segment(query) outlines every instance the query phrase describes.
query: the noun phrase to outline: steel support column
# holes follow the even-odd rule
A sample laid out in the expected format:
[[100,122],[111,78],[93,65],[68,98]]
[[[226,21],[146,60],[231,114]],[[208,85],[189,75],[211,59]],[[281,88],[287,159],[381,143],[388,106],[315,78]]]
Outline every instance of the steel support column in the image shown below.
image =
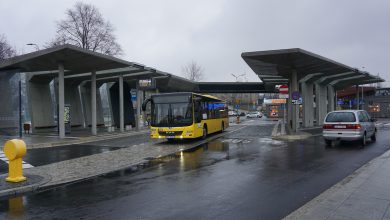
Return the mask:
[[299,126],[299,105],[293,105],[291,102],[292,98],[292,94],[294,91],[297,92],[299,90],[297,76],[297,72],[294,70],[293,69],[289,82],[289,92],[288,115],[288,127],[291,133],[292,132],[296,132]]
[[123,85],[123,75],[120,75],[119,78],[119,108],[120,126],[120,131],[123,132],[124,130],[124,102]]
[[316,95],[316,115],[317,125],[322,125],[327,112],[327,92],[326,87],[316,83],[315,85]]
[[58,63],[59,72],[58,75],[58,109],[59,107],[58,114],[58,119],[59,133],[59,137],[61,138],[65,138],[65,132],[64,113],[65,98],[64,89],[64,67],[63,63]]
[[313,105],[314,101],[313,94],[313,83],[307,83],[303,82],[301,83],[303,102],[303,126],[306,127],[313,127],[314,117],[314,109]]
[[359,98],[359,85],[356,85],[356,109],[359,110],[360,109],[359,106],[360,103]]
[[335,109],[335,94],[334,87],[330,85],[328,87],[327,85],[328,97],[327,96],[328,104],[328,112],[336,110]]
[[96,72],[95,70],[91,72],[91,131],[92,135],[97,135],[97,108],[96,101],[97,103],[96,94]]
[[140,125],[141,127],[140,123],[141,107],[142,103],[141,102],[141,92],[138,88],[137,91],[137,102],[136,115],[135,119],[136,131],[139,131],[140,129]]

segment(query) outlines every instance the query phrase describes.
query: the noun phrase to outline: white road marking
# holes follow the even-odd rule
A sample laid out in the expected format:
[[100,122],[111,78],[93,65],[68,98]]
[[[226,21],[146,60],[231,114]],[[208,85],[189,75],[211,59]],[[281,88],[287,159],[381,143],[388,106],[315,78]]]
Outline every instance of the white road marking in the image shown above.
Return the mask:
[[[8,159],[5,155],[3,151],[0,151],[0,160],[1,160],[7,163],[8,164],[9,164],[9,160]],[[35,167],[33,166],[32,165],[27,163],[28,162],[22,161],[22,168],[25,169]]]

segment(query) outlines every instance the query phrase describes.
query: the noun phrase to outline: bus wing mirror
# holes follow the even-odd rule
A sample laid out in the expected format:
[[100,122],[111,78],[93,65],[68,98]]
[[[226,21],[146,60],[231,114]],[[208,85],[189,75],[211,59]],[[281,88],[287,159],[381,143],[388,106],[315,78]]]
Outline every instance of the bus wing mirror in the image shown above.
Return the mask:
[[143,102],[142,107],[142,111],[146,111],[146,107],[149,101],[150,103],[151,99],[150,97],[149,99],[147,99]]

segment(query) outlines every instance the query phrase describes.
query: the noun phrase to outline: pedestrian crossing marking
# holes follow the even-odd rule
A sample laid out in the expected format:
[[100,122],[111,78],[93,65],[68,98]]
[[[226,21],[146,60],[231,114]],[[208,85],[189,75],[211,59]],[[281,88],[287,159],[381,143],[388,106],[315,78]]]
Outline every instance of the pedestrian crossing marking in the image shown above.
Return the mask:
[[[8,159],[5,155],[3,151],[0,151],[0,160],[1,160],[7,163],[8,164],[9,164],[9,160]],[[24,161],[22,161],[22,168],[25,169],[26,169],[30,168],[35,167],[30,164]]]

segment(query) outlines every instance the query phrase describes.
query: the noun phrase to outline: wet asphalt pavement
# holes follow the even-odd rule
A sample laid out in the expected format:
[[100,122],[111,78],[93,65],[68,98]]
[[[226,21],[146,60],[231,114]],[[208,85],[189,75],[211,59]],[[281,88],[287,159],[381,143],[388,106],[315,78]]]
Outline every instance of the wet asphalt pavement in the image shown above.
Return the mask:
[[272,124],[266,124],[260,120],[250,120],[247,127],[201,146],[194,150],[152,161],[149,166],[137,172],[131,169],[117,172],[83,182],[43,192],[0,201],[0,218],[24,217],[30,219],[184,219],[208,219],[212,218],[225,219],[280,219],[336,183],[370,160],[390,149],[389,138],[386,130],[379,132],[377,143],[371,143],[365,148],[360,150],[357,144],[342,144],[333,148],[326,148],[321,137],[314,137],[300,142],[285,142],[272,140],[269,136],[272,131]]

